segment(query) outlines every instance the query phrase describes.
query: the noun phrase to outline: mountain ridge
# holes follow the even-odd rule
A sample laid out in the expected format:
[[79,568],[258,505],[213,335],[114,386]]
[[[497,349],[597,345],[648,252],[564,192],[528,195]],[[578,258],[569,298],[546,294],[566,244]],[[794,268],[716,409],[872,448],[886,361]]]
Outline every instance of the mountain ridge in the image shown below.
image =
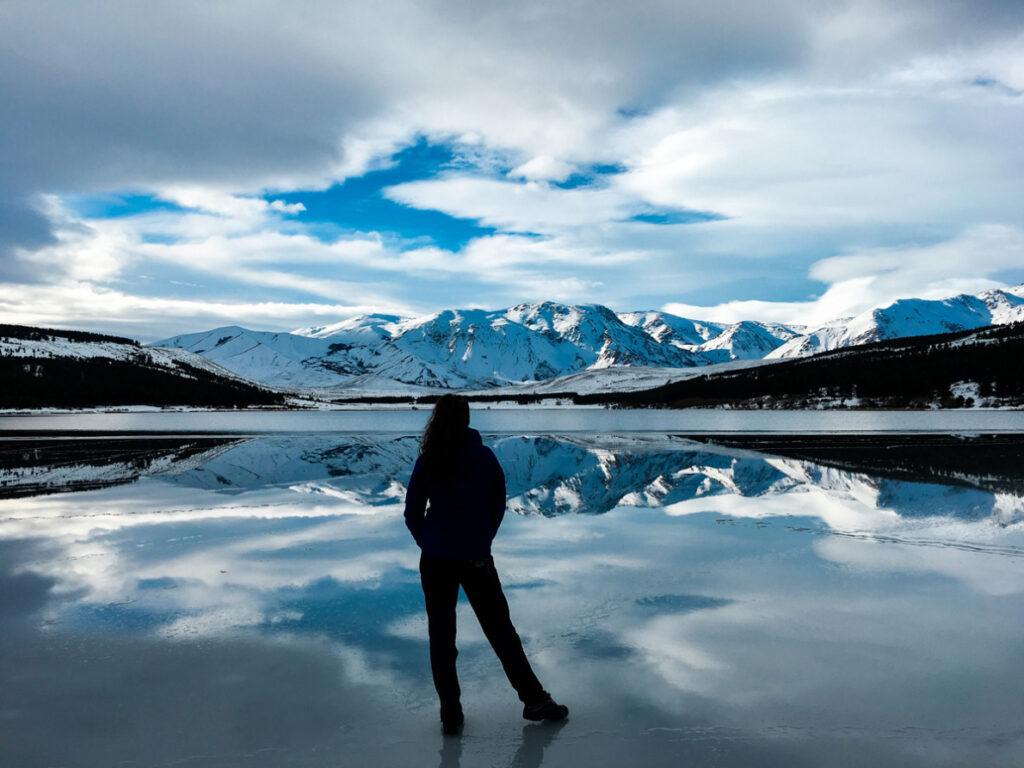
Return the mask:
[[733,324],[694,320],[655,310],[619,313],[599,304],[562,304],[550,301],[523,303],[502,309],[448,309],[417,318],[378,313],[351,317],[336,323],[281,332],[255,331],[234,325],[170,337],[149,346],[184,348],[250,380],[284,388],[359,388],[366,391],[423,390],[482,390],[549,381],[584,371],[621,367],[633,369],[692,369],[729,363],[783,360],[882,340],[972,329],[1024,320],[1024,289],[1024,285],[932,300],[904,298],[814,327],[744,320]]
[[842,408],[899,409],[980,407],[1019,408],[1024,401],[1024,321],[926,336],[908,336],[819,352],[811,356],[771,361],[766,365],[719,371],[669,382],[657,387],[615,392],[606,391],[572,397],[576,403],[614,405],[625,407],[705,407],[791,409]]
[[284,395],[221,367],[207,358],[183,349],[140,346],[135,340],[86,332],[7,325],[0,325],[0,378],[5,384],[0,390],[0,408],[83,407],[131,404],[233,407],[252,405],[284,405]]

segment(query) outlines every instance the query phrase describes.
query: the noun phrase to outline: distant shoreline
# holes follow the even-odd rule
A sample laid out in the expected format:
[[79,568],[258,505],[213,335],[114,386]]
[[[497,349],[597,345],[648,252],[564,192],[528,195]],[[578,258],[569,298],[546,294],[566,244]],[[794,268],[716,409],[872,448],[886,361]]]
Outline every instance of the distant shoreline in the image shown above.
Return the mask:
[[[518,403],[509,401],[478,403],[471,400],[473,410],[522,410],[527,411],[550,410],[575,410],[668,411],[683,412],[687,411],[745,413],[783,412],[792,413],[854,412],[919,413],[952,413],[1013,412],[1024,411],[1020,406],[980,406],[952,408],[885,408],[850,405],[824,405],[812,408],[775,408],[728,406],[703,406],[697,405],[677,407],[663,406],[656,409],[640,407],[614,407],[603,404],[574,404]],[[430,411],[433,404],[419,403],[372,403],[342,404],[327,404],[323,407],[259,407],[233,408],[214,407],[208,408],[188,406],[166,408],[145,406],[121,406],[80,408],[0,409],[0,417],[34,417],[103,414],[243,413],[249,414],[338,412],[409,411]]]

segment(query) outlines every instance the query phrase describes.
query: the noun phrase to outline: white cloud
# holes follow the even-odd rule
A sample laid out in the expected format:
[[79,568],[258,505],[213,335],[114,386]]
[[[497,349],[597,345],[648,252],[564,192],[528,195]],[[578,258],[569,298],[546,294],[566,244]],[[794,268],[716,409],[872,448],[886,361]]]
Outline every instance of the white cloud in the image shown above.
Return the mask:
[[567,190],[536,181],[521,183],[460,175],[454,175],[431,180],[410,182],[387,188],[386,193],[389,198],[413,207],[436,209],[457,217],[475,219],[486,225],[514,232],[556,233],[567,227],[592,226],[615,221],[629,216],[629,199],[613,190],[585,188]]
[[750,319],[816,326],[837,318],[848,316],[910,296],[927,299],[939,299],[963,293],[977,293],[1004,285],[991,277],[1001,271],[1024,265],[1024,229],[990,224],[972,228],[957,237],[929,246],[871,249],[820,260],[810,267],[810,276],[830,285],[817,299],[799,302],[734,301],[712,306],[701,306],[672,302],[664,304],[663,311],[688,317],[729,322]]
[[212,301],[205,299],[164,298],[135,295],[85,282],[71,282],[58,285],[9,285],[0,283],[0,310],[5,322],[52,327],[97,328],[149,341],[165,336],[169,332],[192,332],[227,324],[238,324],[255,329],[277,330],[281,328],[321,324],[325,321],[380,310],[380,304],[275,302],[271,301]]
[[509,178],[521,178],[531,181],[565,181],[575,170],[573,165],[557,158],[546,155],[542,155],[533,158],[517,167],[508,173]]
[[[561,238],[502,235],[475,240],[458,253],[431,246],[397,250],[373,234],[325,241],[312,237],[299,222],[280,232],[281,212],[265,201],[209,190],[180,188],[163,191],[164,198],[189,209],[186,213],[158,210],[135,216],[82,221],[52,198],[49,202],[52,218],[60,223],[58,245],[32,254],[34,262],[51,264],[51,278],[46,284],[0,284],[0,310],[10,322],[93,328],[152,339],[226,323],[278,330],[283,326],[310,325],[366,312],[382,311],[403,315],[421,314],[429,308],[394,296],[394,281],[418,277],[443,285],[454,279],[495,287],[509,304],[524,296],[584,301],[602,283],[599,279],[574,273],[581,266],[608,268],[645,255],[641,252],[609,251],[602,253]],[[154,270],[163,265],[186,271],[191,279],[166,281],[191,292],[174,291],[174,297],[137,293],[150,287],[128,271],[143,266]],[[224,300],[217,297],[223,282],[259,289],[288,290],[309,296],[313,301]],[[499,306],[466,293],[468,299],[452,296],[458,306]],[[562,265],[563,274],[551,275],[553,265]]]
[[1024,160],[1021,147],[1008,139],[1024,130],[1024,113],[1015,102],[976,88],[965,88],[953,98],[938,96],[926,88],[895,87],[883,79],[840,88],[827,84],[811,86],[790,82],[728,90],[713,94],[700,104],[683,109],[672,108],[650,118],[655,142],[640,152],[620,182],[626,190],[653,203],[714,211],[741,221],[743,226],[780,230],[798,228],[809,231],[830,229],[845,237],[892,227],[962,227],[979,220],[1018,221],[1021,213],[1013,201],[1020,180],[1014,166]]
[[[539,2],[461,6],[393,0],[367,6],[308,3],[297,14],[265,1],[238,7],[185,2],[128,9],[116,3],[48,9],[46,2],[10,5],[0,37],[5,117],[0,127],[0,238],[32,248],[0,250],[8,280],[108,285],[152,259],[236,281],[240,291],[278,287],[341,305],[436,305],[442,294],[423,295],[421,281],[449,276],[453,295],[492,305],[549,287],[567,299],[600,301],[625,310],[687,296],[696,313],[810,321],[903,295],[989,287],[999,270],[1024,268],[1017,249],[959,266],[951,254],[985,232],[1024,230],[1021,197],[1024,67],[1020,5],[847,2],[826,5],[795,0],[756,7],[702,3],[553,5]],[[418,138],[462,142],[459,173],[395,186],[387,194],[403,204],[474,219],[500,230],[454,254],[431,246],[398,252],[372,233],[325,245],[291,221],[301,206],[262,200],[265,191],[318,187],[386,165],[394,151]],[[82,224],[48,207],[41,218],[25,208],[41,192],[84,195],[129,189],[156,194],[187,209]],[[805,287],[808,272],[822,283],[820,300],[793,288],[785,301],[728,302],[704,309],[693,299],[701,290],[736,283],[785,285],[789,272]],[[730,219],[688,227],[630,223],[632,215],[665,207],[712,211]],[[569,191],[551,185],[595,164],[616,164],[626,171]],[[58,239],[38,251],[48,228]],[[949,253],[926,250],[950,242]]]
[[[869,536],[847,538],[829,537],[815,544],[815,551],[821,558],[840,564],[845,568],[874,574],[885,573],[908,573],[941,574],[969,585],[978,595],[1019,595],[1024,589],[1019,578],[1009,571],[998,554],[1003,544],[993,541],[996,537],[980,526],[948,521],[933,524],[925,530],[912,531],[907,535],[881,541],[874,540]],[[963,549],[955,546],[963,540]],[[966,535],[966,541],[958,537]]]
[[236,195],[226,191],[205,187],[167,187],[160,190],[158,194],[159,198],[185,208],[194,209],[203,213],[218,215],[235,219],[257,221],[270,211],[287,215],[300,213],[306,209],[302,203],[288,204],[281,200],[269,201],[261,198]]
[[921,56],[913,60],[905,67],[896,71],[893,76],[897,81],[904,81],[918,85],[928,85],[955,93],[961,91],[966,87],[987,87],[994,91],[994,95],[1012,99],[1024,90],[1024,34],[1013,34],[1012,27],[1007,38],[982,47],[972,48],[959,47],[955,50]]
[[981,279],[992,273],[1024,265],[1024,229],[996,224],[975,226],[951,240],[927,246],[877,248],[822,260],[812,266],[810,276],[825,282],[833,283],[865,275],[878,275],[890,291],[899,292],[917,290],[926,298],[937,298],[948,293],[948,281],[966,272],[968,278]]
[[64,279],[90,281],[102,281],[116,276],[121,270],[127,258],[126,250],[132,239],[132,235],[119,226],[100,221],[86,223],[71,215],[55,196],[44,196],[41,201],[41,206],[55,226],[55,240],[53,244],[34,251],[23,252],[22,259],[37,269],[49,281]]

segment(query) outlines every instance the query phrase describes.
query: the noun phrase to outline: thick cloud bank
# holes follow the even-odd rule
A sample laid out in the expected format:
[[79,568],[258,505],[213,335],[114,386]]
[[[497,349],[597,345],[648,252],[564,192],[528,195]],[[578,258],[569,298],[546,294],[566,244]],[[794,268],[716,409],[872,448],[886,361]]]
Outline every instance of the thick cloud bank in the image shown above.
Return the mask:
[[[0,306],[11,321],[121,328],[134,323],[153,337],[229,320],[280,329],[370,309],[421,311],[456,305],[500,306],[528,299],[599,301],[624,310],[679,304],[711,317],[735,314],[736,301],[773,319],[801,321],[810,302],[818,315],[840,315],[900,295],[976,290],[1024,278],[1021,171],[1024,166],[1024,6],[1006,2],[814,3],[770,3],[312,3],[106,3],[8,2],[0,12],[0,266]],[[421,142],[448,149],[456,160],[396,181],[373,195],[401,209],[435,211],[494,230],[443,248],[429,230],[393,232],[355,218],[314,221],[298,207],[270,202],[273,194],[322,189],[396,163],[395,153]],[[134,195],[148,203],[114,217],[95,202]]]

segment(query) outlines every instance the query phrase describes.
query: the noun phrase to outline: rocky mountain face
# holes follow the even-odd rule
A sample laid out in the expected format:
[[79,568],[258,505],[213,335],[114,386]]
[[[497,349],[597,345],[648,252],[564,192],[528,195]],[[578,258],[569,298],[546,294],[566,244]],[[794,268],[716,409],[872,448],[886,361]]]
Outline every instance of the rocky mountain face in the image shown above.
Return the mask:
[[784,326],[742,322],[734,326],[694,323],[662,313],[636,313],[621,317],[601,305],[566,305],[544,302],[517,306],[498,311],[448,310],[422,318],[406,319],[381,315],[360,316],[332,325],[301,329],[293,333],[260,332],[232,326],[177,336],[157,342],[155,346],[187,349],[249,379],[284,387],[323,387],[353,385],[399,391],[418,388],[486,388],[547,380],[579,371],[615,367],[687,368],[732,360],[758,358],[795,336],[797,332]]
[[550,380],[587,370],[656,368],[681,369],[741,361],[786,359],[880,340],[969,329],[1024,320],[1024,285],[1014,288],[937,300],[905,299],[815,328],[749,321],[731,324],[699,321],[653,311],[618,314],[600,304],[569,305],[552,302],[528,303],[500,310],[446,310],[426,317],[410,318],[378,314],[358,316],[334,324],[300,329],[290,333],[262,332],[231,326],[164,339],[154,346],[186,349],[248,379],[283,387],[336,387],[400,393],[428,389],[483,389]]

